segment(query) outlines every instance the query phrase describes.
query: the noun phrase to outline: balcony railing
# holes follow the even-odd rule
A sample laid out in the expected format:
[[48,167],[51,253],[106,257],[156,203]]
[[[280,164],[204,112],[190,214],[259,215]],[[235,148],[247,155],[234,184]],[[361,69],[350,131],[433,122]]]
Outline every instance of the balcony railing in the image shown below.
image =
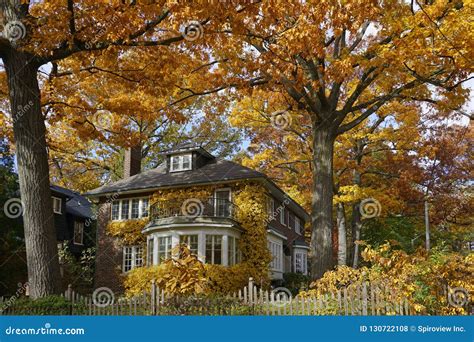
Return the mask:
[[151,219],[154,220],[175,217],[188,217],[192,218],[199,217],[215,217],[236,219],[237,211],[237,206],[230,201],[226,199],[212,197],[203,199],[197,198],[191,198],[183,200],[170,200],[157,202],[150,206]]

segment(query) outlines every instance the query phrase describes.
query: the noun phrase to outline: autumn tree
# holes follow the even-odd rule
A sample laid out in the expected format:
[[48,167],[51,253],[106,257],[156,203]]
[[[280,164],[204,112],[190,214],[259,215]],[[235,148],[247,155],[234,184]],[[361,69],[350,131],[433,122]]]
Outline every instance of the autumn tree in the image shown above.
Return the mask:
[[[181,44],[182,54],[190,54],[200,59],[203,65],[201,71],[205,72],[209,54],[207,50],[197,48],[197,44],[189,43],[200,37],[200,23],[188,24],[194,18],[207,18],[209,12],[206,6],[194,5],[191,12],[185,5],[163,1],[152,2],[121,2],[99,3],[95,1],[44,1],[36,2],[13,0],[0,2],[0,18],[4,33],[0,40],[0,54],[6,74],[9,101],[11,108],[15,148],[18,165],[20,187],[25,210],[23,215],[31,296],[35,298],[58,292],[60,288],[59,270],[49,183],[48,155],[46,148],[46,127],[43,115],[38,71],[45,71],[43,66],[58,63],[77,56],[78,63],[73,69],[80,72],[81,57],[86,61],[90,55],[110,54],[120,56],[139,50],[145,52],[154,47],[158,58],[173,44]],[[218,90],[205,88],[206,84],[202,84],[199,90],[187,90],[186,96]],[[180,60],[171,58],[163,66],[173,68]],[[162,68],[161,72],[156,74],[156,78],[165,77],[166,69]]]
[[[472,14],[472,6],[462,1],[434,1],[430,2],[374,1],[348,1],[337,3],[327,1],[291,2],[276,7],[268,3],[256,3],[245,11],[228,17],[229,23],[221,30],[234,38],[229,40],[234,47],[240,43],[242,52],[228,64],[235,78],[257,79],[267,98],[274,95],[278,100],[265,110],[265,118],[277,118],[278,123],[285,120],[310,126],[312,177],[312,229],[311,244],[313,277],[319,277],[332,266],[333,190],[333,175],[334,145],[338,136],[352,130],[369,118],[376,120],[380,109],[394,101],[414,102],[419,101],[431,102],[458,110],[468,95],[462,84],[469,76],[473,51],[470,44],[468,17]],[[229,45],[223,44],[222,54],[225,58],[232,56]],[[250,91],[250,96],[261,94]]]

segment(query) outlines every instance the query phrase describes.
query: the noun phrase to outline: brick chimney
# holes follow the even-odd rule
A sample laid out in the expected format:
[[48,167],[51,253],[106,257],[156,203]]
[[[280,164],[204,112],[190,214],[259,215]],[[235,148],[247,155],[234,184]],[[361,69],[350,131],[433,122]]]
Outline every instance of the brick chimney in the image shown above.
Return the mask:
[[135,175],[141,172],[141,159],[142,149],[140,145],[125,149],[125,153],[123,171],[123,177],[124,179]]

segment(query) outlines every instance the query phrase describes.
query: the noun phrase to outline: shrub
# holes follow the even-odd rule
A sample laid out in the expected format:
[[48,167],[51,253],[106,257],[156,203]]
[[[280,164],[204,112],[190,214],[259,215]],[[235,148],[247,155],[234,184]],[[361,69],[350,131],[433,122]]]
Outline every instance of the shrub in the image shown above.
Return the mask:
[[33,300],[26,298],[17,299],[8,310],[16,315],[66,315],[71,313],[74,308],[74,313],[82,311],[86,311],[85,304],[81,303],[72,303],[65,298],[60,296],[49,296]]
[[293,295],[296,295],[299,291],[308,289],[311,281],[311,279],[309,276],[301,274],[302,273],[284,273],[283,276],[283,286],[290,290]]

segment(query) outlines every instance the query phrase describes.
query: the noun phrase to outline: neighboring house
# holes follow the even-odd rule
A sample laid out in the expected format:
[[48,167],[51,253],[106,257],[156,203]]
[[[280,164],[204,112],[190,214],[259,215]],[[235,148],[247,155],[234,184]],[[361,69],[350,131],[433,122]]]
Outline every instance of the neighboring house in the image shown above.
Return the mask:
[[[263,185],[268,195],[267,206],[269,217],[267,227],[267,245],[273,257],[270,267],[272,280],[281,280],[285,272],[296,272],[307,274],[308,266],[307,252],[309,248],[304,239],[304,225],[310,219],[305,210],[288,196],[264,174],[242,166],[236,163],[215,157],[200,147],[186,144],[165,153],[166,161],[157,168],[140,173],[140,150],[127,149],[124,165],[124,179],[93,190],[85,195],[99,202],[99,212],[97,230],[96,286],[106,286],[118,292],[121,288],[120,275],[145,264],[145,260],[150,264],[157,264],[162,260],[170,256],[170,250],[179,243],[186,243],[202,262],[228,266],[239,262],[238,245],[242,233],[235,213],[239,210],[233,202],[234,190],[239,182],[250,181]],[[167,204],[165,210],[157,205],[150,207],[150,198],[155,192],[170,189],[188,189],[192,187],[212,185],[214,194],[209,198],[201,199],[197,214],[183,212],[183,203]],[[121,245],[119,240],[108,235],[106,229],[109,222],[138,219],[148,216],[149,222],[141,232],[146,235],[147,257],[143,256],[144,245]]]
[[93,225],[93,214],[91,208],[91,204],[88,199],[78,193],[56,185],[51,185],[51,190],[56,231],[58,243],[62,243],[67,245],[70,252],[78,258],[84,249],[92,246],[95,242],[91,237]]

